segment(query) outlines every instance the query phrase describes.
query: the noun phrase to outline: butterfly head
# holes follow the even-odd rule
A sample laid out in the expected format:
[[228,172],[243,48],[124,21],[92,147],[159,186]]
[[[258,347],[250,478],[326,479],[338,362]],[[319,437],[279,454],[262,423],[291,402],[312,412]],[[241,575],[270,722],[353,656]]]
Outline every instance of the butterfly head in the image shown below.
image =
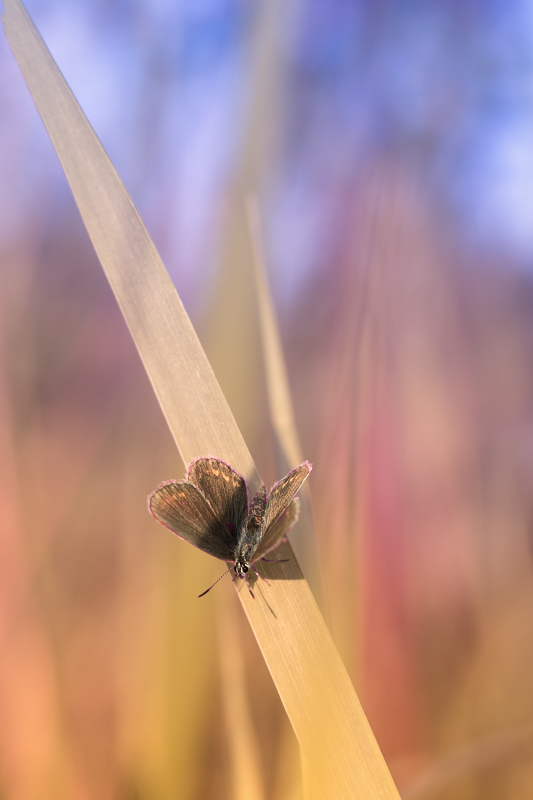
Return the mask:
[[245,560],[237,559],[234,566],[234,570],[237,576],[244,578],[246,573],[249,571],[249,565]]

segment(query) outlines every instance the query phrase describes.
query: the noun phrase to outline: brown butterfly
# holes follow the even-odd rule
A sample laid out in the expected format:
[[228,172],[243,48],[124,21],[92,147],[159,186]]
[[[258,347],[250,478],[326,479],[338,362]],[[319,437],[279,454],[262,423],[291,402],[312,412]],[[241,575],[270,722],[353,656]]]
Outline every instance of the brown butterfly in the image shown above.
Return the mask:
[[[246,481],[229,465],[215,457],[200,457],[189,463],[185,480],[164,482],[148,497],[148,507],[154,517],[181,538],[207,553],[226,562],[233,562],[236,576],[244,579],[251,566],[258,575],[254,562],[265,557],[269,552],[278,546],[298,519],[300,506],[296,493],[311,471],[312,465],[306,461],[273,486],[268,496],[264,485],[249,502]],[[198,597],[204,596],[214,584]]]

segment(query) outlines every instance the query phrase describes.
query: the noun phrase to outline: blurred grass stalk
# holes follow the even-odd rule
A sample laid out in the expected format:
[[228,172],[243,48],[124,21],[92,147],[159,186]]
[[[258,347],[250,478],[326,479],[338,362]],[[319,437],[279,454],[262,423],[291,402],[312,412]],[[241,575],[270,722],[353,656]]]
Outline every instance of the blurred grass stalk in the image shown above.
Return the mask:
[[[253,461],[177,294],[138,213],[109,160],[19,0],[5,0],[4,30],[61,162],[86,227],[131,332],[182,457],[187,464],[194,456],[211,453],[229,462],[245,476],[252,494],[261,485]],[[258,591],[254,602],[247,591],[238,593],[262,652],[323,798],[398,798],[398,794],[352,686],[309,589],[295,561],[288,543],[279,548],[280,557],[290,558],[290,563],[270,565],[268,571],[273,586]]]
[[[252,263],[258,310],[261,343],[262,347],[270,412],[275,438],[278,474],[285,475],[295,465],[303,462],[304,458],[298,435],[291,397],[287,371],[282,349],[281,340],[265,268],[265,256],[259,204],[256,194],[249,194],[246,198],[246,212],[252,246]],[[299,492],[301,506],[299,523],[291,533],[291,544],[320,608],[324,613],[324,596],[316,535],[312,511],[309,486],[306,482]],[[309,764],[303,752],[301,756],[304,796],[310,800],[315,797]]]
[[402,791],[402,800],[430,800],[444,790],[455,786],[462,777],[476,777],[476,773],[497,768],[509,769],[513,762],[530,756],[533,739],[533,727],[529,725],[500,731],[457,748],[422,770],[415,780]]
[[[284,475],[296,465],[304,461],[303,451],[299,440],[279,331],[266,274],[264,247],[259,206],[257,196],[249,194],[245,202],[253,247],[253,264],[262,344],[270,411],[277,449],[278,475]],[[309,486],[306,482],[299,492],[301,507],[299,523],[291,534],[291,544],[320,608],[324,611],[324,596],[316,535],[312,512]]]
[[4,317],[2,317],[0,340],[0,465],[0,499],[2,510],[2,558],[0,564],[0,641],[2,652],[0,664],[0,711],[2,722],[0,733],[0,748],[2,764],[2,796],[31,798],[42,796],[42,787],[53,786],[58,797],[71,796],[74,785],[73,777],[68,767],[68,747],[59,710],[53,650],[43,631],[42,610],[35,601],[30,590],[32,583],[32,568],[21,532],[23,528],[19,504],[20,488],[17,483],[16,469],[17,459],[14,440],[13,410],[6,371]]
[[259,747],[251,715],[249,699],[247,694],[244,657],[241,633],[235,607],[235,598],[225,593],[217,606],[217,623],[221,668],[221,684],[224,712],[228,734],[228,739],[232,776],[231,797],[235,800],[265,800],[264,784],[261,772]]

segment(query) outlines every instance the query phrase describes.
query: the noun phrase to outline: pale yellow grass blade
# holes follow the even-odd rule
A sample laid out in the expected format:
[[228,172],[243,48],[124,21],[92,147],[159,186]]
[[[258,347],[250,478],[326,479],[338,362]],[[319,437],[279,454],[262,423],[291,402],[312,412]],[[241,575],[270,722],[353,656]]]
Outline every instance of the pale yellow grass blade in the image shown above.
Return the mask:
[[[227,460],[246,477],[253,492],[259,481],[253,462],[171,281],[128,194],[19,0],[5,0],[4,26],[6,34],[58,154],[94,246],[128,324],[184,461],[201,454],[212,453]],[[395,798],[399,796],[348,677],[313,598],[287,544],[278,551],[281,558],[291,558],[290,563],[264,566],[272,585],[257,584],[255,602],[240,581],[240,597],[277,688],[324,799],[365,798]]]

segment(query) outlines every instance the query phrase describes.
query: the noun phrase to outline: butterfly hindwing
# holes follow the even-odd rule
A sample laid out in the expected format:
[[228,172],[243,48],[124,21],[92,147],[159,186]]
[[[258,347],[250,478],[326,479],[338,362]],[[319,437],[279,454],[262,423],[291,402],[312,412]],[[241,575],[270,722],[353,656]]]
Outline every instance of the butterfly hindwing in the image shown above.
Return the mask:
[[252,556],[252,560],[255,561],[263,557],[278,546],[298,520],[300,509],[300,502],[298,498],[293,498],[285,512],[281,514],[269,529],[267,529]]
[[308,476],[312,468],[310,463],[306,461],[287,474],[283,479],[273,486],[267,501],[263,526],[264,536],[268,533],[269,528],[273,525],[288,507],[292,499],[302,484]]
[[149,509],[156,519],[183,539],[212,556],[229,562],[234,559],[235,541],[234,533],[218,518],[210,505],[199,491],[190,483],[182,481],[164,483],[149,496]]

